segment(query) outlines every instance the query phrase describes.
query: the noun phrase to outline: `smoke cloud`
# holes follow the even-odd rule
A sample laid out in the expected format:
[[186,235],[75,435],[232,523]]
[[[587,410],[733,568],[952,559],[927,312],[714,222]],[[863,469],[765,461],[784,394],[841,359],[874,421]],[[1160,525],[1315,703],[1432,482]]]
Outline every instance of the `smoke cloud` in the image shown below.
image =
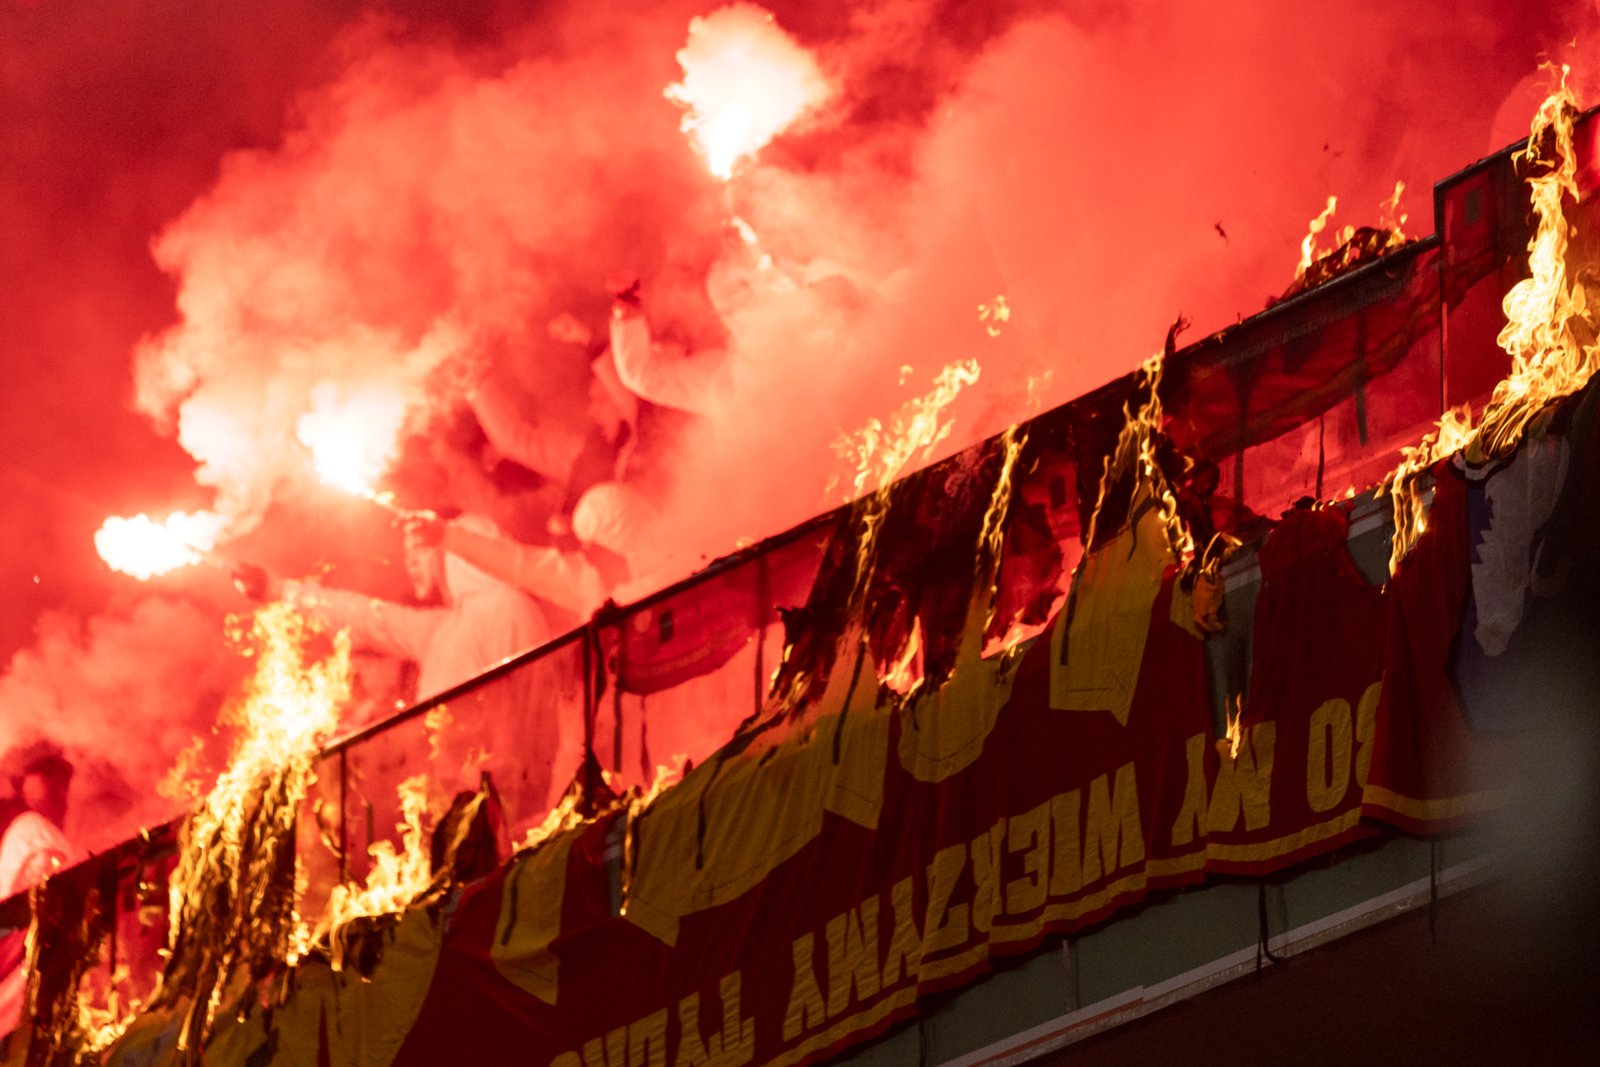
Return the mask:
[[[1415,232],[1428,230],[1430,183],[1518,136],[1542,91],[1533,66],[1595,28],[1593,8],[1490,0],[1364,0],[1322,10],[1259,4],[895,0],[765,5],[833,85],[827,102],[720,182],[681,131],[682,108],[666,97],[691,20],[713,3],[426,5],[297,0],[230,13],[146,0],[106,5],[89,27],[59,3],[5,6],[0,89],[17,104],[0,200],[7,307],[0,480],[18,506],[5,509],[5,654],[20,648],[0,682],[0,745],[44,734],[65,743],[82,764],[114,765],[133,801],[102,824],[123,829],[189,738],[209,730],[215,702],[188,698],[239,673],[219,634],[226,601],[173,588],[141,602],[86,547],[105,515],[213,506],[229,517],[237,548],[306,564],[327,558],[337,497],[317,484],[302,432],[306,417],[350,425],[350,410],[380,411],[372,439],[404,475],[409,439],[426,438],[476,379],[512,389],[541,420],[582,427],[591,353],[551,337],[547,325],[564,312],[604,334],[610,273],[637,270],[656,331],[693,352],[728,351],[734,387],[675,443],[670,492],[640,568],[661,581],[840,501],[854,471],[834,444],[926,390],[944,365],[976,358],[982,378],[954,404],[950,451],[1126,371],[1153,350],[1179,310],[1205,332],[1254,312],[1289,283],[1307,221],[1336,193],[1339,223],[1367,223],[1400,179]],[[121,721],[149,727],[131,751]]]

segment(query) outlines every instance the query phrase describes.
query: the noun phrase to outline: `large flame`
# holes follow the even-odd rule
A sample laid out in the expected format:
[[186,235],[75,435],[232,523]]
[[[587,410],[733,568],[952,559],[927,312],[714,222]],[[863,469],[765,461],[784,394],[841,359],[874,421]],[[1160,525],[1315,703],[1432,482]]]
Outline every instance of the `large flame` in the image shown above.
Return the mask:
[[1600,365],[1600,346],[1579,344],[1571,325],[1588,311],[1583,286],[1568,276],[1565,259],[1571,231],[1563,210],[1564,197],[1579,200],[1572,130],[1579,103],[1566,81],[1570,69],[1563,65],[1560,83],[1535,113],[1527,146],[1513,157],[1530,171],[1528,183],[1537,226],[1528,246],[1530,276],[1513,287],[1502,302],[1507,321],[1497,340],[1512,358],[1512,371],[1495,387],[1475,429],[1467,406],[1446,412],[1435,431],[1413,447],[1402,450],[1402,460],[1386,482],[1392,496],[1395,527],[1390,566],[1393,574],[1426,528],[1426,508],[1421,473],[1442,458],[1465,448],[1476,459],[1501,459],[1518,447],[1529,424],[1549,402],[1582,389]]
[[215,545],[225,526],[223,517],[213,512],[203,511],[194,513],[174,512],[159,524],[143,513],[130,518],[112,516],[106,519],[94,537],[97,552],[111,568],[142,581],[200,561]]
[[293,909],[295,820],[313,778],[314,759],[323,740],[333,732],[351,689],[349,633],[337,634],[319,656],[311,652],[316,633],[287,603],[273,603],[258,610],[250,622],[245,652],[255,660],[255,670],[242,698],[227,709],[225,718],[241,730],[230,764],[200,808],[185,823],[182,853],[170,883],[169,963],[156,1004],[189,1000],[178,1044],[191,1060],[197,1056],[218,1015],[244,975],[258,980],[281,962],[294,963],[297,947],[305,943],[303,924]]
[[1496,340],[1512,357],[1512,372],[1497,385],[1484,412],[1477,436],[1477,447],[1488,458],[1502,458],[1516,447],[1528,423],[1548,401],[1580,390],[1596,370],[1600,347],[1579,345],[1570,324],[1587,313],[1585,289],[1568,278],[1565,262],[1570,233],[1563,211],[1563,197],[1579,200],[1572,126],[1579,109],[1575,95],[1565,82],[1570,68],[1562,66],[1560,86],[1543,103],[1533,119],[1528,146],[1515,157],[1533,172],[1528,179],[1537,228],[1528,246],[1530,276],[1513,287],[1502,302],[1507,322]]
[[726,181],[740,160],[751,156],[804,115],[826,102],[832,88],[811,54],[776,23],[773,15],[750,3],[735,3],[691,20],[686,45],[676,54],[684,77],[665,91],[666,96],[686,108],[681,127],[693,137],[714,176]]

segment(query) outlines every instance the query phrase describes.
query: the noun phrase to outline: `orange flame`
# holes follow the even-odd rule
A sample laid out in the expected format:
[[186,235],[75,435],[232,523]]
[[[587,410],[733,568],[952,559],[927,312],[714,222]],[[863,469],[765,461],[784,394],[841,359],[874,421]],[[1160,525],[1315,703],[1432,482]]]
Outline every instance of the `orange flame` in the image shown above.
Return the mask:
[[1242,697],[1235,696],[1235,709],[1227,714],[1227,724],[1224,742],[1227,749],[1227,754],[1230,759],[1236,759],[1242,743],[1243,734],[1242,725]]
[[804,115],[825,103],[833,89],[811,54],[778,25],[771,14],[750,3],[735,3],[690,21],[687,43],[676,55],[685,76],[665,90],[666,97],[686,108],[681,128],[692,137],[713,175],[727,181],[740,161],[751,156]]
[[976,359],[952,362],[941,370],[929,392],[904,404],[887,425],[875,418],[869,420],[855,435],[836,444],[836,452],[856,460],[856,473],[852,483],[854,495],[859,496],[872,481],[886,487],[902,474],[919,452],[921,462],[929,461],[937,447],[953,433],[954,421],[945,417],[946,411],[964,389],[978,381],[981,369]]
[[[1330,195],[1323,211],[1313,218],[1308,225],[1308,231],[1301,244],[1301,256],[1295,272],[1296,280],[1302,277],[1323,253],[1318,249],[1319,237],[1327,227],[1337,207],[1337,196]],[[1332,244],[1335,249],[1353,234],[1353,228],[1345,227],[1350,232],[1338,231]]]
[[[1188,564],[1195,556],[1194,538],[1179,514],[1178,502],[1157,461],[1156,445],[1165,415],[1158,391],[1164,368],[1164,353],[1158,353],[1141,364],[1139,374],[1148,392],[1145,400],[1136,412],[1128,405],[1124,406],[1125,421],[1112,454],[1106,458],[1099,489],[1099,496],[1083,543],[1095,545],[1097,528],[1106,496],[1117,475],[1132,468],[1135,479],[1135,501],[1142,495],[1154,500],[1173,555],[1180,564]],[[1180,320],[1179,327],[1188,324]]]
[[582,823],[585,818],[579,810],[584,800],[583,791],[573,788],[566,793],[558,804],[553,807],[540,824],[530,828],[516,848],[516,852],[523,852],[536,847],[545,841]]
[[1397,179],[1392,196],[1380,205],[1379,227],[1391,233],[1391,245],[1405,242],[1404,226],[1409,216],[1401,207],[1401,198],[1405,188],[1405,183]]
[[1389,571],[1393,574],[1426,528],[1426,508],[1419,475],[1440,459],[1464,448],[1479,459],[1502,459],[1519,445],[1530,422],[1552,401],[1581,389],[1600,366],[1600,345],[1581,346],[1571,327],[1588,312],[1584,287],[1568,275],[1565,262],[1570,230],[1563,211],[1564,197],[1579,198],[1572,130],[1579,103],[1565,81],[1570,69],[1563,64],[1560,83],[1535,113],[1527,146],[1513,157],[1536,171],[1527,179],[1537,226],[1528,246],[1530,276],[1512,288],[1502,304],[1507,320],[1497,340],[1512,358],[1512,370],[1494,389],[1475,429],[1467,406],[1444,413],[1436,429],[1415,446],[1403,450],[1400,464],[1384,483],[1393,500],[1395,528]]
[[1445,412],[1434,431],[1424,436],[1417,445],[1403,448],[1401,460],[1385,484],[1392,497],[1395,532],[1391,546],[1390,573],[1394,574],[1402,561],[1425,531],[1427,525],[1425,496],[1418,477],[1440,458],[1457,452],[1471,441],[1473,434],[1471,411],[1467,405]]
[[286,603],[273,603],[259,609],[250,621],[246,654],[256,661],[242,698],[225,709],[225,720],[242,728],[231,762],[201,806],[186,820],[181,856],[170,882],[169,968],[156,1003],[192,992],[194,997],[179,1039],[179,1049],[199,1049],[210,1032],[222,1002],[243,967],[269,954],[293,963],[306,940],[303,922],[286,907],[278,887],[284,855],[292,853],[296,816],[312,781],[314,759],[322,741],[334,731],[351,687],[349,632],[336,634],[328,654],[317,659],[308,654],[309,624]]
[[892,418],[888,427],[874,417],[852,438],[843,439],[835,445],[840,455],[855,457],[857,469],[853,482],[854,493],[860,495],[867,484],[876,479],[879,486],[872,498],[863,502],[861,535],[857,549],[856,577],[852,593],[852,604],[865,592],[875,556],[878,534],[887,513],[893,482],[919,453],[922,463],[930,460],[936,447],[950,436],[955,424],[945,413],[964,388],[978,381],[980,370],[977,360],[952,362],[940,371],[930,392],[905,404]]
[[920,619],[914,619],[911,631],[898,657],[885,673],[881,681],[883,686],[890,691],[903,696],[912,692],[923,679],[921,660],[922,644],[922,628]]
[[112,517],[106,519],[94,537],[97,552],[111,568],[142,581],[200,561],[215,545],[224,528],[225,520],[216,513],[204,511],[195,513],[173,512],[160,524],[142,513],[132,518]]
[[422,823],[428,807],[428,779],[424,774],[405,779],[398,788],[402,819],[397,825],[401,839],[400,849],[388,841],[376,842],[368,851],[373,864],[360,890],[346,883],[335,886],[329,898],[326,922],[329,929],[333,969],[342,970],[346,952],[341,932],[357,918],[400,912],[430,888],[433,880],[430,845]]
[[678,753],[673,755],[668,764],[658,764],[651,784],[641,791],[629,804],[630,816],[636,816],[650,806],[657,797],[682,780],[688,760],[687,753]]
[[[1476,442],[1485,458],[1502,458],[1517,446],[1528,423],[1549,401],[1573,393],[1585,385],[1600,363],[1600,346],[1580,347],[1570,323],[1588,312],[1584,287],[1567,276],[1566,260],[1570,231],[1563,212],[1563,197],[1579,200],[1572,130],[1579,103],[1566,82],[1570,67],[1562,66],[1560,85],[1541,105],[1533,121],[1528,145],[1514,158],[1539,171],[1529,178],[1531,201],[1538,223],[1528,247],[1530,276],[1513,287],[1502,304],[1508,322],[1496,339],[1512,358],[1511,374],[1497,385],[1484,412]],[[1546,156],[1548,136],[1553,155]]]

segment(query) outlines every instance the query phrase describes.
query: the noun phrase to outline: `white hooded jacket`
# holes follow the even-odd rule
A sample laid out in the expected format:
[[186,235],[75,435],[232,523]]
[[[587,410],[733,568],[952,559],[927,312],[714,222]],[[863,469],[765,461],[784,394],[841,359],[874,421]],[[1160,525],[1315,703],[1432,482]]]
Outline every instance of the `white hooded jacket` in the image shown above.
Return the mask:
[[[542,612],[532,598],[451,554],[445,554],[444,568],[447,604],[437,607],[411,607],[347,591],[327,589],[311,582],[284,582],[284,597],[301,610],[318,617],[335,629],[349,628],[357,646],[415,661],[418,665],[417,700],[426,699],[470,679],[507,658],[546,642],[552,634]],[[472,515],[456,520],[483,532],[496,531],[493,523]]]

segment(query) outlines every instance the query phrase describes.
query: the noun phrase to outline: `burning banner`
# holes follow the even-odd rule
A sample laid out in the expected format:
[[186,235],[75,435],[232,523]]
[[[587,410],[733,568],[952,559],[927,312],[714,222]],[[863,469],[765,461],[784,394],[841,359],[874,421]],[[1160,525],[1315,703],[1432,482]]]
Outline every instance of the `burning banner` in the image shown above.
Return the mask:
[[1462,451],[1475,460],[1502,460],[1520,444],[1529,425],[1551,402],[1573,393],[1589,381],[1600,364],[1600,343],[1581,341],[1573,328],[1586,321],[1587,303],[1584,286],[1568,274],[1566,261],[1570,237],[1563,201],[1579,199],[1573,125],[1580,108],[1567,80],[1570,70],[1563,65],[1559,85],[1541,105],[1534,118],[1526,147],[1515,157],[1525,169],[1537,228],[1528,245],[1529,277],[1514,285],[1503,301],[1506,324],[1496,339],[1513,360],[1510,373],[1496,386],[1475,427],[1470,409],[1449,410],[1441,419],[1435,432],[1407,452],[1387,483],[1393,496],[1396,531],[1390,569],[1393,573],[1427,527],[1421,475],[1443,459]]

